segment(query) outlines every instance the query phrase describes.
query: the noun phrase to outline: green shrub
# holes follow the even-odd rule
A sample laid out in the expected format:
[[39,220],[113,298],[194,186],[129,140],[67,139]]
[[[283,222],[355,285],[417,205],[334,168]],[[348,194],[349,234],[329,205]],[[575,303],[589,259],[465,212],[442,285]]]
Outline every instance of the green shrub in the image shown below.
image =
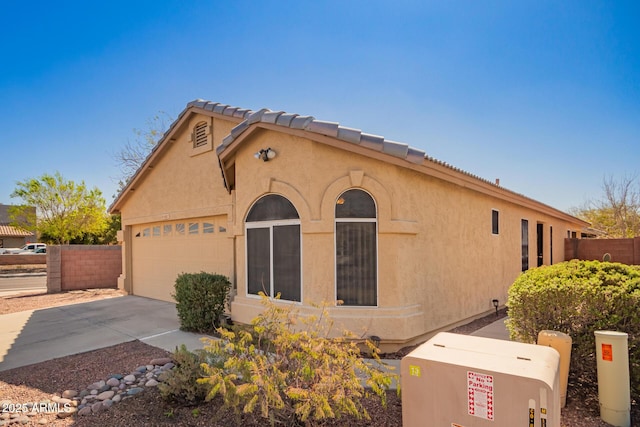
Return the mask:
[[188,331],[203,332],[211,332],[220,326],[220,319],[228,303],[231,284],[226,276],[202,272],[201,273],[191,274],[184,273],[179,275],[175,283],[175,292],[173,296],[177,302],[176,307],[180,321],[181,329]]
[[629,353],[632,396],[637,400],[640,396],[640,304],[640,267],[606,262],[576,260],[529,270],[521,275],[510,288],[507,302],[509,319],[507,323],[512,340],[534,343],[540,330],[552,330],[567,333],[572,337],[571,375],[577,383],[596,384],[597,378],[594,330],[611,330],[625,332],[629,335]]
[[[233,408],[238,413],[255,414],[268,420],[271,424],[306,425],[322,424],[323,420],[348,416],[369,419],[369,415],[361,403],[361,399],[370,397],[372,391],[386,405],[386,392],[397,375],[389,373],[388,368],[379,361],[377,349],[367,341],[376,363],[368,363],[363,360],[358,346],[351,334],[345,333],[341,338],[328,338],[333,323],[328,318],[326,306],[318,307],[319,316],[301,317],[291,304],[285,308],[262,295],[264,310],[247,328],[232,331],[219,329],[222,340],[209,340],[205,350],[214,356],[224,360],[223,366],[203,365],[207,377],[198,381],[212,387],[207,399],[220,395],[227,406]],[[359,376],[365,379],[368,388],[364,387]]]
[[198,379],[204,377],[204,372],[201,364],[210,362],[205,351],[189,352],[184,344],[174,350],[173,357],[175,366],[164,374],[163,381],[158,384],[158,386],[161,396],[166,400],[183,404],[196,404],[204,401],[211,388],[206,384],[197,382]]

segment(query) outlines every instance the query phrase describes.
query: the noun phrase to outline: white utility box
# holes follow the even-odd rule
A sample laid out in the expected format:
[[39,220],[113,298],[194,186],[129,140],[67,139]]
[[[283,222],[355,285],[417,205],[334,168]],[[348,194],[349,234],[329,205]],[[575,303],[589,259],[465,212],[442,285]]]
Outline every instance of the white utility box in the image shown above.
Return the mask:
[[403,358],[401,362],[401,379],[403,427],[560,427],[561,410],[559,377],[560,357],[557,351],[549,347],[442,332],[438,334]]

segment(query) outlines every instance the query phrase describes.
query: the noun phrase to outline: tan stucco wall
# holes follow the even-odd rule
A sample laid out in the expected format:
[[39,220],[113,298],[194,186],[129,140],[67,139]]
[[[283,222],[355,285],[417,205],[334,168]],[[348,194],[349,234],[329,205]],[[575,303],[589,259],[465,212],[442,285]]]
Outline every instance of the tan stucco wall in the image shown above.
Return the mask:
[[[128,195],[121,209],[123,232],[118,236],[123,245],[123,273],[118,281],[118,287],[134,293],[173,302],[171,295],[177,275],[184,272],[215,272],[233,277],[233,234],[228,232],[220,232],[220,226],[225,230],[231,228],[229,221],[233,214],[232,197],[224,187],[215,148],[238,122],[198,115],[194,115],[173,138],[168,147],[153,163],[152,172],[143,176]],[[206,221],[215,223],[215,232],[211,235],[178,235],[144,238],[135,238],[136,234],[146,228],[168,224],[186,223],[190,220],[201,223]],[[207,147],[194,149],[189,134],[195,125],[203,121],[213,125],[213,141]]]
[[[554,261],[563,260],[563,240],[569,225],[561,221],[414,171],[362,156],[355,155],[296,136],[264,130],[242,144],[236,155],[237,220],[236,224],[238,270],[238,294],[232,306],[233,316],[242,322],[250,320],[260,309],[255,298],[246,294],[244,254],[244,225],[241,220],[259,196],[272,192],[282,194],[296,206],[301,218],[303,241],[303,300],[316,302],[335,300],[333,220],[335,201],[341,192],[358,186],[371,193],[379,207],[379,308],[337,307],[331,311],[334,318],[343,319],[353,332],[379,336],[384,339],[404,341],[492,310],[492,299],[496,298],[504,305],[509,286],[521,271],[521,219],[529,219],[529,262],[532,267],[536,265],[536,222],[544,222],[547,245],[549,224],[554,226]],[[256,161],[251,154],[268,145],[279,154],[272,162]],[[491,233],[491,209],[500,211],[500,235]]]
[[[194,117],[144,180],[122,206],[124,240],[142,225],[211,216],[227,218],[227,234],[216,249],[186,244],[179,246],[179,254],[172,258],[174,271],[164,262],[154,278],[160,290],[153,296],[164,299],[172,289],[177,266],[192,268],[206,265],[225,270],[238,289],[231,309],[234,322],[249,322],[261,309],[259,299],[246,293],[244,218],[254,202],[265,194],[276,193],[288,198],[297,209],[301,219],[303,277],[302,281],[303,311],[310,311],[309,304],[335,300],[334,202],[342,192],[350,188],[362,188],[374,197],[378,210],[378,307],[334,307],[331,311],[333,318],[358,335],[376,335],[388,342],[404,344],[438,330],[493,310],[492,299],[505,303],[508,288],[521,271],[521,219],[529,220],[529,265],[536,266],[536,223],[544,223],[545,263],[549,263],[549,226],[553,226],[553,260],[558,263],[564,259],[563,241],[569,229],[575,230],[578,225],[429,176],[425,173],[349,152],[296,135],[265,129],[255,130],[234,149],[235,188],[230,195],[224,188],[215,150],[191,157],[191,147],[187,142],[189,129],[203,118]],[[135,263],[153,264],[164,249],[155,250],[151,240],[143,258],[131,257],[129,271],[146,271],[150,268],[136,269]],[[214,146],[218,145],[235,123],[214,119]],[[254,153],[268,146],[277,152],[276,158],[267,162],[255,159]],[[493,236],[491,227],[492,209],[500,211],[500,234]],[[188,263],[195,258],[199,259],[195,266]]]

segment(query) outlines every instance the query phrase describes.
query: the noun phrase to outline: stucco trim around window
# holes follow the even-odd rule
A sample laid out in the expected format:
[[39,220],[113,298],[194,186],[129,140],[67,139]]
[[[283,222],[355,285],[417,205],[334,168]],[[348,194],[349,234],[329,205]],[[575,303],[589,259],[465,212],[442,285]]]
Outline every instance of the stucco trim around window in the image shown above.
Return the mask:
[[[316,227],[309,227],[306,232],[334,232],[326,225],[333,223],[335,204],[337,197],[345,191],[351,188],[359,188],[364,189],[372,195],[376,201],[378,220],[378,234],[418,234],[419,228],[417,221],[410,218],[394,218],[392,206],[393,201],[389,192],[386,187],[377,180],[365,173],[360,176],[357,174],[351,173],[337,179],[327,187],[322,197],[321,208],[321,221],[318,221]],[[360,185],[354,185],[354,176],[357,176],[356,182]]]

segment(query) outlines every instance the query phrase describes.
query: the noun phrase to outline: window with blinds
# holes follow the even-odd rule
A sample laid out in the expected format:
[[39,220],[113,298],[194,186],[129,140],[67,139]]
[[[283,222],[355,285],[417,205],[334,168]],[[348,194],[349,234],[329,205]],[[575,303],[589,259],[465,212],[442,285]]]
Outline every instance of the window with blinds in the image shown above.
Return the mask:
[[346,306],[377,306],[377,216],[375,203],[372,197],[364,191],[357,189],[352,189],[343,193],[336,202],[335,217],[336,273],[336,297]]
[[275,296],[279,294],[282,300],[301,302],[301,243],[300,220],[296,209],[290,201],[279,195],[271,194],[263,197],[256,202],[249,211],[246,221],[247,289],[248,293],[256,295],[262,292],[270,296]]

